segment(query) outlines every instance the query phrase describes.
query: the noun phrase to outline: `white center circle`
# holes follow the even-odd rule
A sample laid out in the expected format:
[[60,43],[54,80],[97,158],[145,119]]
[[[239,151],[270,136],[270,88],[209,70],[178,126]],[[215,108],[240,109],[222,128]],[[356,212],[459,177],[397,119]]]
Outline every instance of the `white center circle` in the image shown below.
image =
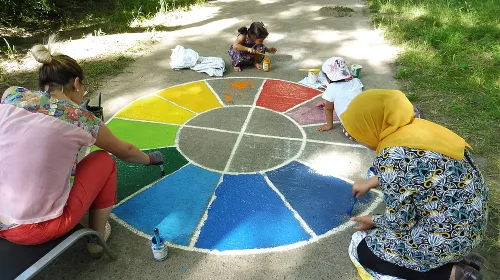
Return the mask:
[[178,131],[177,142],[179,150],[190,162],[206,169],[226,174],[239,174],[263,172],[275,169],[285,165],[297,158],[304,149],[306,142],[306,135],[302,128],[291,118],[283,114],[261,107],[241,105],[214,109],[203,113],[190,120]]

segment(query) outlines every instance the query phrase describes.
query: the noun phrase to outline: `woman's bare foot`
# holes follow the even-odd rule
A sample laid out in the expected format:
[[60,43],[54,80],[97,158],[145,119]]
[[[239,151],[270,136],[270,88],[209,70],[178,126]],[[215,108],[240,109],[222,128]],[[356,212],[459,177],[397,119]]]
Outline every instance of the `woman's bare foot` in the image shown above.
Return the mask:
[[258,70],[262,70],[262,64],[258,63],[255,63],[254,65]]
[[240,66],[236,66],[232,69],[236,72],[241,72],[242,71]]

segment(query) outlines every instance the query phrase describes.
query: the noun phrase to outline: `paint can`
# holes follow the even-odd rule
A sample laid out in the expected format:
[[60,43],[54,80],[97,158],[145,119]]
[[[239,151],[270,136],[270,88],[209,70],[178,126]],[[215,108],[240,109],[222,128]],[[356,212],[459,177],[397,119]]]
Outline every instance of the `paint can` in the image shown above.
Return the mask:
[[313,71],[309,71],[308,74],[308,83],[311,84],[316,84],[318,81],[318,73],[312,72]]
[[154,235],[151,240],[150,245],[152,250],[153,256],[156,261],[161,261],[165,260],[168,256],[168,248],[163,237],[162,236],[161,237],[157,228],[155,228],[154,233]]
[[351,66],[351,73],[354,78],[360,78],[360,73],[362,69],[362,66],[357,64],[355,64]]

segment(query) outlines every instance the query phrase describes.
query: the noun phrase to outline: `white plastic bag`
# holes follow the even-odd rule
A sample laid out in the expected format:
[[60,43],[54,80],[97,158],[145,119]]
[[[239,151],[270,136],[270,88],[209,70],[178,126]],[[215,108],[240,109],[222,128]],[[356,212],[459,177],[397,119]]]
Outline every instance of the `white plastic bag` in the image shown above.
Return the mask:
[[178,45],[172,50],[171,60],[170,64],[172,69],[177,70],[179,69],[190,68],[196,65],[197,61],[198,61],[199,55],[198,53],[191,49],[186,49],[182,46]]

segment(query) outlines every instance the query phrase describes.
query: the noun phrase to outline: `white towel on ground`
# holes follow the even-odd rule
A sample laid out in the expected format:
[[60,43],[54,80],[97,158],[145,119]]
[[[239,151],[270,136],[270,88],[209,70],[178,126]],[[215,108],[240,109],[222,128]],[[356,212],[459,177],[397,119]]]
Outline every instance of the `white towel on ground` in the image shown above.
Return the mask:
[[223,74],[225,70],[225,63],[223,59],[219,57],[204,57],[200,56],[196,65],[194,65],[191,69],[198,72],[202,72],[206,73],[210,76],[219,76],[219,77],[223,76]]
[[195,71],[200,72],[206,73],[211,76],[223,76],[225,69],[225,63],[222,58],[218,57],[204,57],[200,56],[197,52],[191,49],[187,49],[182,46],[178,45],[173,50],[172,48],[171,62],[170,64],[172,69],[177,70],[189,68]]

